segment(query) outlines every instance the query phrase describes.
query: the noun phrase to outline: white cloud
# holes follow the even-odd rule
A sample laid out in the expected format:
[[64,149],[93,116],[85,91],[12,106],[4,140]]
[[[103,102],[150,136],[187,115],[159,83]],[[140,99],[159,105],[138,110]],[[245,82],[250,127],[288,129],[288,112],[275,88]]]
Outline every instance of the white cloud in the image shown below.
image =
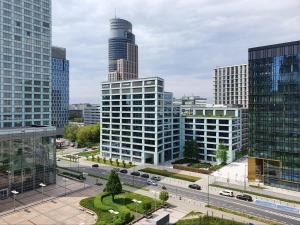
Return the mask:
[[133,31],[136,35],[136,40],[139,47],[139,64],[142,78],[146,74],[155,75],[160,74],[166,80],[167,90],[174,92],[175,96],[192,94],[212,98],[213,91],[212,82],[212,70],[217,66],[243,63],[247,63],[247,48],[257,46],[297,40],[300,35],[300,16],[299,12],[300,4],[299,0],[267,0],[228,0],[224,1],[216,0],[82,0],[53,0],[53,44],[67,48],[67,53],[71,63],[70,74],[70,86],[71,102],[97,102],[99,98],[99,82],[106,80],[107,66],[107,41],[109,34],[109,19],[114,16],[115,7],[117,11],[117,16],[131,21],[133,25]]

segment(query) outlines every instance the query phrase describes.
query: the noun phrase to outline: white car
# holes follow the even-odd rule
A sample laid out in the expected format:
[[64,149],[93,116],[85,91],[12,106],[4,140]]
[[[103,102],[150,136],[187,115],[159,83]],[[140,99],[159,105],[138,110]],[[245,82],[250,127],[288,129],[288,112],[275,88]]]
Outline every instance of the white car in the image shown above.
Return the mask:
[[234,196],[232,191],[228,190],[223,190],[219,192],[219,194],[224,196],[233,197]]
[[157,186],[158,185],[155,181],[151,180],[147,180],[147,184],[150,185]]

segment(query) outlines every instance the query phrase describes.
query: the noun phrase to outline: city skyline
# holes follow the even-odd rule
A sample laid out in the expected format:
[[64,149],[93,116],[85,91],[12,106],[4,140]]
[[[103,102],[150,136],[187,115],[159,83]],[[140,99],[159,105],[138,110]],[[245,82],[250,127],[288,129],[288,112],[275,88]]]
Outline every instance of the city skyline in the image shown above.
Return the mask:
[[100,81],[106,80],[107,70],[107,57],[108,53],[107,42],[109,35],[109,19],[114,18],[116,8],[116,16],[134,22],[134,31],[138,38],[137,43],[140,49],[139,59],[140,63],[139,70],[140,77],[155,76],[160,76],[165,79],[168,90],[174,92],[175,98],[184,95],[199,95],[207,98],[212,102],[213,96],[212,86],[213,82],[212,76],[214,67],[247,63],[248,48],[268,44],[274,44],[289,41],[297,40],[300,32],[299,24],[300,17],[297,11],[300,1],[290,0],[283,5],[280,1],[267,1],[263,3],[256,4],[252,1],[232,1],[228,3],[218,4],[213,1],[175,1],[174,5],[167,1],[126,1],[117,1],[109,2],[90,0],[83,3],[76,1],[63,1],[53,0],[53,44],[60,46],[65,46],[68,50],[71,63],[70,80],[70,103],[89,102],[98,104],[98,95],[100,88]]

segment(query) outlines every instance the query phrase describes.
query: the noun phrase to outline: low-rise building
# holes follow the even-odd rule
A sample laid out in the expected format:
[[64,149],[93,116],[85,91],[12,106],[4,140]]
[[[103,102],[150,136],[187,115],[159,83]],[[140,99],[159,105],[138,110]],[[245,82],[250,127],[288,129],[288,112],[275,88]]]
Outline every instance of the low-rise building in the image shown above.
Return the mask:
[[88,104],[84,106],[83,113],[84,125],[87,125],[100,123],[100,105],[94,104]]
[[228,147],[228,157],[227,164],[236,159],[236,152],[241,150],[243,146],[243,108],[232,107],[217,105],[207,105],[204,107],[197,106],[191,107],[189,111],[183,114],[184,132],[184,138],[185,142],[189,140],[196,140],[199,147],[199,159],[213,163],[217,163],[216,153],[219,145],[222,143]]

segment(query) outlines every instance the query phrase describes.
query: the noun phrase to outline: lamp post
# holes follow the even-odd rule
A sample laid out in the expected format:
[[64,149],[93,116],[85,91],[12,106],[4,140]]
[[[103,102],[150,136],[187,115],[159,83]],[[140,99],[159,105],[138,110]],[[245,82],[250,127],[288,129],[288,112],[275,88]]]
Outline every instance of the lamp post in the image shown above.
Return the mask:
[[67,178],[62,178],[65,182],[65,197],[66,195],[66,191],[67,187],[66,189],[66,184],[68,180]]
[[115,211],[111,209],[112,210],[108,210],[109,212],[109,213],[113,214],[113,224],[115,224],[115,216],[119,214],[119,212],[117,211]]
[[143,202],[135,199],[132,199],[132,200],[135,204],[136,206],[136,210],[135,210],[137,213],[137,204],[141,204]]
[[14,212],[15,210],[15,205],[16,195],[20,193],[19,192],[15,190],[11,191],[12,195],[13,193],[14,199],[13,197],[14,203]]
[[42,203],[44,200],[44,187],[46,187],[46,184],[42,183],[39,184],[39,185],[42,189]]
[[209,207],[209,199],[210,201],[209,196],[209,179],[210,175],[208,173],[208,177],[207,181],[208,181],[207,185],[208,191],[207,189],[208,193],[207,197],[208,205]]

